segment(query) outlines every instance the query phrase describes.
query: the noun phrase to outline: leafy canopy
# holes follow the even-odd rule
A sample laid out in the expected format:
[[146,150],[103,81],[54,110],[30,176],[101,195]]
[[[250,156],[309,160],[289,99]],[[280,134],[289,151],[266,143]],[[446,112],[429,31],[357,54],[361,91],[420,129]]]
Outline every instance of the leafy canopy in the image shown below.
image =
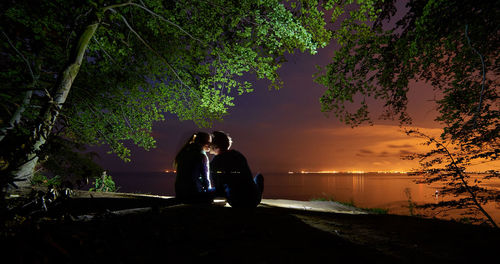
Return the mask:
[[[371,97],[383,101],[386,110],[381,118],[396,118],[405,123],[412,121],[406,112],[408,85],[410,80],[430,82],[438,93],[444,95],[438,103],[441,114],[437,121],[442,122],[448,127],[446,131],[458,135],[458,123],[471,118],[476,114],[481,94],[483,99],[480,114],[486,118],[476,118],[477,122],[491,122],[499,119],[488,119],[485,115],[499,113],[488,111],[497,97],[495,89],[498,84],[498,39],[499,5],[498,1],[448,1],[432,0],[430,1],[410,1],[404,6],[400,4],[399,8],[408,9],[403,16],[396,17],[397,1],[374,1],[375,18],[369,24],[361,24],[354,18],[344,20],[345,25],[333,31],[334,36],[342,35],[338,42],[340,49],[335,53],[331,63],[325,67],[318,73],[316,81],[327,88],[320,101],[324,112],[332,112],[346,123],[355,126],[371,120],[366,100]],[[486,69],[484,91],[480,92],[482,88],[481,60],[477,52],[482,54]],[[360,104],[356,111],[351,111],[345,106],[352,102]]]
[[155,0],[133,1],[50,1],[7,1],[1,19],[2,43],[1,47],[2,65],[7,71],[0,73],[2,85],[0,104],[9,111],[2,112],[2,125],[6,124],[16,109],[23,104],[23,91],[36,89],[23,113],[22,126],[17,127],[16,133],[23,135],[31,133],[28,128],[21,132],[21,127],[34,128],[39,124],[39,108],[51,100],[57,82],[72,50],[77,46],[80,34],[89,24],[98,23],[98,28],[92,37],[82,65],[60,114],[57,126],[65,136],[77,142],[93,144],[109,144],[111,151],[128,161],[131,152],[122,144],[127,140],[147,149],[153,147],[155,142],[151,135],[152,122],[164,120],[164,113],[176,114],[181,120],[192,120],[200,126],[209,126],[213,120],[220,120],[232,105],[234,96],[253,91],[252,84],[239,77],[246,73],[254,74],[259,78],[269,80],[275,89],[282,85],[276,72],[284,60],[283,54],[296,51],[316,53],[317,48],[326,46],[330,38],[317,1],[291,1],[284,6],[279,0],[239,1],[217,0],[167,1]]
[[[376,1],[374,8],[376,19],[366,25],[358,22],[352,14],[345,25],[333,32],[333,36],[342,35],[338,42],[340,48],[335,54],[331,62],[318,73],[316,81],[327,88],[320,100],[324,112],[332,112],[347,124],[354,126],[371,121],[367,98],[379,99],[385,104],[385,112],[381,118],[398,119],[403,124],[408,124],[412,121],[406,110],[410,80],[422,81],[432,84],[437,96],[436,104],[439,114],[436,120],[445,127],[439,139],[430,137],[418,131],[411,130],[407,133],[426,139],[426,144],[435,146],[430,152],[413,155],[423,165],[416,173],[423,176],[426,183],[438,181],[446,183],[442,193],[460,196],[459,202],[437,205],[442,206],[454,205],[463,208],[475,208],[482,212],[492,226],[497,225],[482,207],[488,201],[500,199],[499,193],[480,186],[482,179],[472,178],[465,170],[471,166],[487,162],[496,162],[500,151],[499,139],[500,123],[498,93],[500,66],[498,62],[500,54],[499,49],[500,1],[474,1],[422,0],[408,1],[405,6],[397,6],[398,1]],[[499,173],[493,170],[480,178],[500,178]],[[397,8],[407,9],[403,16],[397,15]],[[359,107],[354,111],[349,111],[351,102]]]

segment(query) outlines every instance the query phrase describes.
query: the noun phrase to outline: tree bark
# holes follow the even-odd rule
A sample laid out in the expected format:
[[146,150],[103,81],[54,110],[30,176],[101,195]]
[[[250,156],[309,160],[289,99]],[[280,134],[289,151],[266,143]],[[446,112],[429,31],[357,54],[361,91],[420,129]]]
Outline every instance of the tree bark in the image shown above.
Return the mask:
[[74,80],[78,73],[83,60],[84,55],[91,38],[94,34],[99,24],[96,22],[87,26],[80,36],[74,52],[62,74],[58,80],[56,91],[52,99],[44,109],[40,115],[41,117],[39,126],[33,133],[33,143],[25,158],[25,162],[19,166],[12,172],[18,186],[26,186],[30,184],[29,181],[33,176],[35,167],[39,159],[38,153],[41,147],[46,141],[57,119],[59,113],[62,107],[65,102]]
[[7,134],[8,130],[12,129],[20,122],[22,114],[27,106],[28,106],[31,100],[33,92],[33,90],[28,90],[25,94],[22,104],[18,107],[16,111],[13,115],[7,126],[0,129],[0,142],[4,139]]

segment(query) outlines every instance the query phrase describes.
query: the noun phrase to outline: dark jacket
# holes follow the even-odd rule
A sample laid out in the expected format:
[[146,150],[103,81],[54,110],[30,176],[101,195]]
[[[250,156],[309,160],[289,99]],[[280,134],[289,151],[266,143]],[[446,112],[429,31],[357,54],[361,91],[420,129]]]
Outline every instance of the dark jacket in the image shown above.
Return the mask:
[[224,195],[229,203],[232,207],[256,207],[260,200],[260,194],[256,185],[253,179],[253,175],[248,165],[246,158],[239,152],[235,150],[229,150],[214,157],[210,164],[210,168],[215,182],[216,193],[219,195]]
[[209,160],[204,151],[202,151],[200,147],[193,144],[189,146],[180,153],[177,160],[177,171],[175,183],[175,188],[176,198],[184,202],[202,202],[211,200],[209,186],[209,179],[210,175],[209,170]]

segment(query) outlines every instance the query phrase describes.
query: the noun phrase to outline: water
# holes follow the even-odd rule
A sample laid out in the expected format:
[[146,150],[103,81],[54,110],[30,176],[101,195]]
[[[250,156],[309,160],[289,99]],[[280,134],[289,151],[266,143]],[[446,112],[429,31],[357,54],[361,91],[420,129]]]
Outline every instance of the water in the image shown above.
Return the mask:
[[[271,174],[264,174],[265,180],[264,198],[273,199],[291,199],[295,200],[330,199],[343,202],[352,203],[357,207],[368,208],[379,208],[388,209],[390,213],[410,215],[410,202],[418,204],[439,202],[447,198],[435,193],[439,185],[416,184],[414,180],[418,177],[404,174],[384,173],[367,173],[363,174],[345,173],[313,173],[303,174],[273,173]],[[144,173],[110,173],[119,187],[119,192],[131,192],[174,196],[175,174],[160,172],[146,172]],[[439,211],[415,211],[411,212],[444,218],[459,218],[458,212],[450,211],[445,212]],[[491,202],[484,207],[496,221],[500,223],[500,203]],[[500,190],[500,179],[495,179],[485,183],[489,188]]]

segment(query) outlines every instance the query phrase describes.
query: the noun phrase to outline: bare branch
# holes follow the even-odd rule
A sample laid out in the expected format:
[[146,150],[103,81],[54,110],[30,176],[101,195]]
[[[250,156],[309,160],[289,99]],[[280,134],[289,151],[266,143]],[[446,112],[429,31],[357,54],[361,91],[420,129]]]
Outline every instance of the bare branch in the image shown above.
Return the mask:
[[112,10],[112,12],[114,8],[122,7],[127,6],[132,4],[132,1],[128,1],[130,2],[126,2],[124,3],[118,4],[107,6],[102,9],[103,12],[106,12],[108,10]]
[[[7,131],[13,129],[20,122],[22,113],[25,111],[26,106],[30,103],[33,93],[33,89],[28,89],[25,93],[23,100],[20,106],[16,110],[9,121],[8,126],[0,128],[0,142],[4,139],[7,134]],[[22,59],[26,64],[29,70],[30,74],[32,78],[32,83],[30,88],[36,86],[38,78],[34,75],[33,71],[29,62],[19,50],[15,47],[6,33],[2,29],[2,33],[7,40],[9,44],[16,52]]]
[[132,5],[138,7],[159,18],[163,21],[177,28],[185,34],[194,40],[195,40],[205,45],[209,45],[198,38],[195,37],[189,33],[180,26],[167,19],[160,15],[152,11],[145,6],[134,3],[129,3]]
[[122,116],[128,127],[132,130],[133,130],[133,129],[130,123],[123,110],[123,105],[120,105],[120,107],[122,111]]
[[476,196],[474,192],[467,183],[463,174],[462,170],[458,167],[457,163],[453,157],[453,156],[445,146],[433,138],[423,135],[425,136],[431,141],[435,143],[438,148],[441,147],[447,153],[445,153],[451,161],[451,165],[453,166],[454,170],[458,175],[462,183],[462,185],[471,196],[472,199],[475,205],[487,218],[490,223],[496,228],[498,228],[497,224],[495,222],[491,217],[480,204],[478,201]]
[[470,39],[468,35],[468,24],[466,24],[465,29],[465,35],[467,39],[468,44],[473,51],[477,54],[478,54],[481,60],[482,66],[482,80],[480,96],[479,104],[477,108],[473,123],[473,128],[474,130],[476,126],[476,122],[481,110],[484,92],[485,82],[485,75],[486,77],[485,70],[485,64],[483,55],[476,49],[471,45]]
[[112,62],[116,64],[116,61],[109,55],[101,44],[95,37],[96,36],[92,36],[92,39],[98,44],[101,49],[105,54],[106,55],[107,55]]
[[13,44],[10,39],[4,31],[2,29],[2,34],[4,35],[7,40],[9,44],[16,52],[25,62],[28,68],[30,73],[33,80],[33,86],[35,85],[38,78],[36,78],[32,70],[31,66],[29,62],[23,55]]
[[[214,7],[222,9],[223,11],[227,11],[225,7],[214,3],[210,1],[204,1],[208,4]],[[257,23],[250,20],[245,17],[244,17],[241,19],[251,24],[258,26],[260,24],[257,24]],[[225,12],[227,13],[223,15],[228,15],[229,12]]]

